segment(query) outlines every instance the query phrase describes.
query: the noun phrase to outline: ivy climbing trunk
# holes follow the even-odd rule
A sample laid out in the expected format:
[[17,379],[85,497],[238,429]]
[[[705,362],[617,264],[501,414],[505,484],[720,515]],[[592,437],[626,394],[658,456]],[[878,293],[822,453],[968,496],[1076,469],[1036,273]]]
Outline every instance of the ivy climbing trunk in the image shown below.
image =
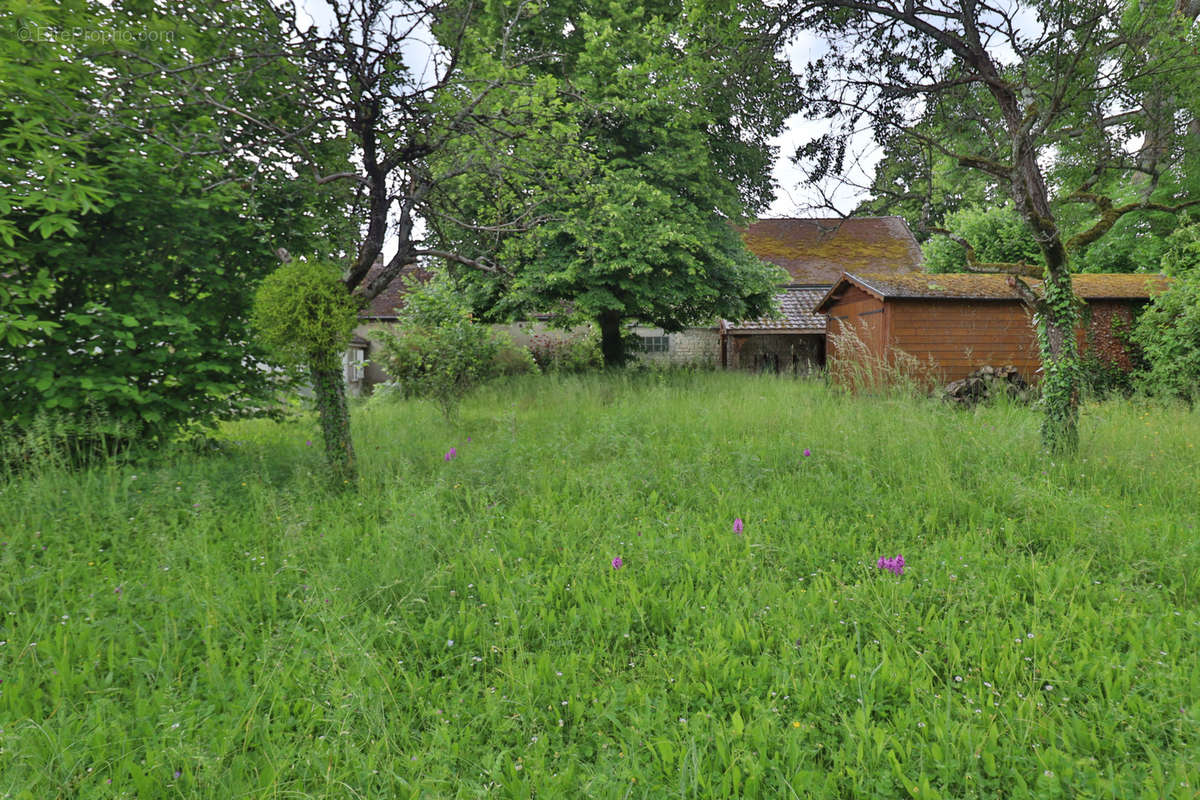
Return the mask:
[[621,315],[613,310],[601,314],[597,320],[600,330],[601,337],[600,346],[605,366],[610,367],[623,365],[625,360],[624,344],[621,335]]
[[344,375],[340,366],[335,362],[331,364],[309,364],[325,448],[326,458],[333,482],[338,486],[354,485],[357,478],[356,462],[352,441]]
[[1078,344],[1075,332],[1079,316],[1077,303],[1072,288],[1070,275],[1064,263],[1062,270],[1047,270],[1040,304],[1038,332],[1043,369],[1042,390],[1044,409],[1041,430],[1042,443],[1052,452],[1065,453],[1074,451],[1078,445],[1078,429],[1080,368]]
[[1038,336],[1043,375],[1041,386],[1043,407],[1041,434],[1043,445],[1053,453],[1072,453],[1078,446],[1078,414],[1080,374],[1079,353],[1075,332],[1079,315],[1069,267],[1070,259],[1049,201],[1049,193],[1037,158],[1038,152],[1030,132],[1035,117],[1019,112],[1015,97],[1010,91],[992,92],[1006,112],[1013,143],[1012,195],[1017,211],[1029,225],[1045,262],[1042,297],[1025,299],[1036,311]]

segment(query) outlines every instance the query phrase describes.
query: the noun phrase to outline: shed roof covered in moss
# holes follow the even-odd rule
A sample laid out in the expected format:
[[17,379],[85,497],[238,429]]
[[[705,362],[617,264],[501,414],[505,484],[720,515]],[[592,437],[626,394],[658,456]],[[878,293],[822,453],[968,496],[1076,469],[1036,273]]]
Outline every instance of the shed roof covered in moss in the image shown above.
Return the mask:
[[901,217],[859,217],[843,219],[788,218],[758,220],[741,232],[747,248],[761,259],[776,264],[789,272],[792,284],[813,285],[829,285],[837,281],[843,272],[908,273],[921,268],[922,256],[920,248],[907,224]]
[[[816,307],[817,312],[828,312],[830,305],[851,286],[856,286],[881,299],[899,298],[916,299],[988,300],[1014,301],[1020,298],[1007,275],[960,273],[939,274],[915,273],[902,275],[869,273],[852,274],[847,272],[828,292]],[[1078,274],[1072,276],[1072,285],[1076,294],[1083,300],[1113,299],[1146,300],[1166,290],[1171,279],[1159,274]],[[1037,294],[1041,288],[1041,281],[1025,279],[1026,284]]]

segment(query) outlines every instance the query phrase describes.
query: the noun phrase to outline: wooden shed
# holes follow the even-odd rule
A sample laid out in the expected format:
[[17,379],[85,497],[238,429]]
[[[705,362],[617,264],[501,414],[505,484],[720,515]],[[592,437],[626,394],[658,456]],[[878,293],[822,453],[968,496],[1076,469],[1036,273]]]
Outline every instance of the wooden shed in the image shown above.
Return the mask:
[[[983,366],[1014,366],[1032,383],[1040,378],[1040,358],[1031,314],[1003,275],[975,274],[844,274],[815,308],[828,316],[827,360],[834,375],[851,371],[868,377],[883,370],[900,368],[931,384],[955,381]],[[1086,304],[1078,334],[1081,348],[1124,370],[1132,367],[1123,334],[1133,322],[1135,311],[1167,288],[1168,279],[1160,275],[1136,274],[1081,274],[1072,277],[1074,291]],[[1040,291],[1040,281],[1026,281],[1035,292]]]

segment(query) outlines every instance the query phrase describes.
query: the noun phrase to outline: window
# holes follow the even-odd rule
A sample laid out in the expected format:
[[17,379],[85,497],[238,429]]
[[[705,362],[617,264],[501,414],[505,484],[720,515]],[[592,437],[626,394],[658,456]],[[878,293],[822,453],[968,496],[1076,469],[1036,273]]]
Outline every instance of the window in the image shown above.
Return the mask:
[[641,335],[639,338],[642,352],[650,353],[669,352],[669,337],[665,335],[659,336],[651,336]]
[[364,379],[364,364],[366,352],[364,347],[352,347],[343,354],[343,363],[346,380],[351,383],[360,382]]

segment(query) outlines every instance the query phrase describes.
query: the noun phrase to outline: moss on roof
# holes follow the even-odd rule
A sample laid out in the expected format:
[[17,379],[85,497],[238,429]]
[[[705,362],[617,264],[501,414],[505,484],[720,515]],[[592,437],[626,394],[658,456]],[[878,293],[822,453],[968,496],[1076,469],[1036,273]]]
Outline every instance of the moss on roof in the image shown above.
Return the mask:
[[[908,274],[857,273],[845,275],[845,280],[883,298],[961,299],[974,300],[1013,300],[1018,298],[1006,275],[957,273],[945,274],[912,273]],[[1166,290],[1170,282],[1170,278],[1155,274],[1078,274],[1072,276],[1072,284],[1077,295],[1083,299],[1147,299]],[[844,284],[839,282],[819,305],[818,310],[825,310],[829,303],[844,290]],[[1036,292],[1040,291],[1041,281],[1026,279],[1026,283]]]
[[921,251],[906,223],[900,217],[863,217],[844,219],[771,219],[756,221],[743,232],[743,238],[751,252],[763,259],[787,269],[795,283],[832,284],[844,271],[907,272],[921,268]]

